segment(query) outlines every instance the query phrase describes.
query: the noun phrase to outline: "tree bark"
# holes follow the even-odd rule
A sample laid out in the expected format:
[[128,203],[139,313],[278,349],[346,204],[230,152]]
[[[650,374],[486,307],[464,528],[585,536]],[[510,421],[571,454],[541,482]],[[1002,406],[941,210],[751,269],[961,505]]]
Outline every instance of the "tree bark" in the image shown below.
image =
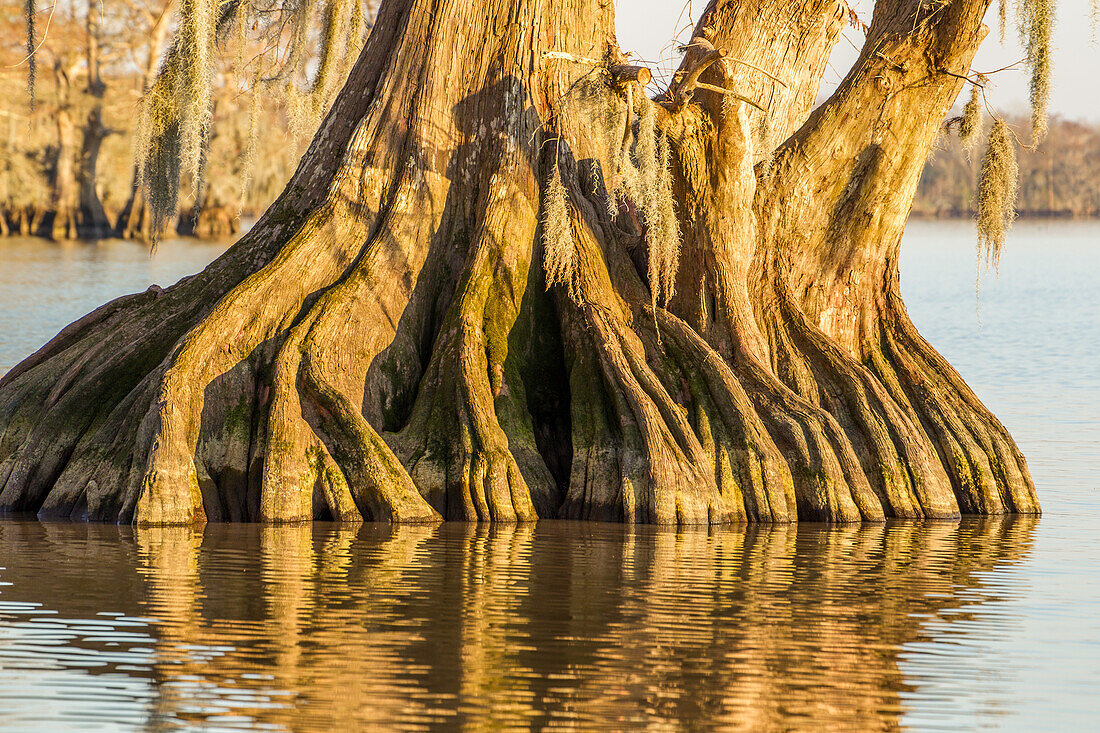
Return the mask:
[[711,2],[668,94],[647,100],[614,40],[611,4],[597,0],[391,0],[383,5],[365,49],[285,192],[248,234],[206,270],[173,286],[115,300],[80,320],[0,380],[0,506],[12,513],[157,524],[229,520],[527,520],[556,517],[676,524],[809,519],[839,522],[1039,511],[1025,461],[1005,430],[910,323],[897,292],[897,250],[920,171],[982,36],[986,0],[878,2],[862,56],[832,98],[810,113],[831,48],[846,18],[839,0]]

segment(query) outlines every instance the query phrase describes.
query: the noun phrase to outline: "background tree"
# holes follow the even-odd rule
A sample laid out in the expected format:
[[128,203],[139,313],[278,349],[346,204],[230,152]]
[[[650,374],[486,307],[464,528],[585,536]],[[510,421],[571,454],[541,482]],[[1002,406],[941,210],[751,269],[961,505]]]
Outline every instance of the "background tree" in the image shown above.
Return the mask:
[[[5,42],[0,45],[0,88],[4,93],[0,106],[7,120],[19,120],[6,140],[15,159],[5,159],[10,167],[0,170],[5,190],[27,191],[26,203],[6,205],[1,217],[8,232],[51,236],[96,238],[111,234],[127,238],[155,238],[140,178],[141,166],[131,166],[143,95],[155,83],[176,25],[176,0],[116,0],[90,3],[85,0],[63,0],[56,5],[35,9],[35,54],[29,58],[24,43],[18,40],[25,24],[24,3],[10,0],[0,6]],[[289,33],[234,34],[223,42],[211,68],[211,114],[205,164],[216,191],[199,191],[191,180],[181,181],[183,221],[178,224],[176,206],[164,213],[162,230],[221,236],[237,232],[240,215],[262,210],[283,187],[308,139],[301,131],[305,96],[263,91],[267,79],[261,74],[258,88],[267,106],[252,103],[253,70],[266,72],[290,44]],[[272,89],[285,89],[318,62],[321,37],[316,28],[305,35],[297,75]],[[35,105],[30,105],[20,87],[26,79],[31,57],[36,70]],[[265,111],[264,137],[248,133],[260,128],[254,119],[261,109]],[[47,186],[47,194],[30,196],[32,189]],[[368,26],[366,14],[358,32],[360,38]],[[28,174],[39,180],[28,190]]]
[[[983,37],[988,0],[879,0],[859,59],[832,96],[811,112],[830,52],[850,14],[840,0],[710,2],[669,88],[655,101],[643,94],[644,71],[631,65],[614,40],[613,7],[602,0],[386,0],[364,49],[286,189],[252,230],[206,270],[173,286],[115,300],[74,324],[0,380],[0,506],[50,516],[160,523],[229,519],[526,520],[549,516],[665,523],[876,519],[1039,511],[1026,462],[1003,427],[911,324],[898,293],[897,251],[922,167],[958,94]],[[200,183],[211,115],[212,49],[252,6],[194,0],[180,7],[180,32],[146,101],[143,177],[155,213],[171,210],[181,171]],[[982,239],[995,254],[1010,216],[1012,146],[1001,121],[992,127],[983,200],[994,225]],[[1020,5],[1035,80],[1035,136],[1043,132],[1049,33],[1037,4]],[[281,34],[303,22],[289,4],[277,14]],[[270,80],[298,68],[294,43]]]

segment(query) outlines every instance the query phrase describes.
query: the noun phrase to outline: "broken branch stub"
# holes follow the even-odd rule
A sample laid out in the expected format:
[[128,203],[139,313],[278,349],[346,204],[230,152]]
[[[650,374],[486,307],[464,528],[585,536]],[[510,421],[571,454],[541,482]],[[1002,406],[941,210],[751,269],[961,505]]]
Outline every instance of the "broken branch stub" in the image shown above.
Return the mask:
[[620,64],[609,66],[609,72],[614,80],[618,84],[624,84],[632,82],[637,82],[644,86],[648,84],[652,79],[652,74],[648,67],[639,65]]

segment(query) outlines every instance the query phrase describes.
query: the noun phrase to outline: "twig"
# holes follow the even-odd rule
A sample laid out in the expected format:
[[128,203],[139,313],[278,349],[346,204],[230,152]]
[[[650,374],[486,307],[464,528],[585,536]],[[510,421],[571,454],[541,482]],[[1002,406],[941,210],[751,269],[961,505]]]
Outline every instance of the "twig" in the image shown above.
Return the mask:
[[20,66],[29,61],[45,43],[48,37],[50,26],[57,7],[57,2],[51,8],[47,21],[47,24],[43,32],[43,36],[37,46],[20,61],[15,64],[6,66],[5,68],[15,68]]
[[991,116],[996,120],[1005,123],[1006,127],[1016,141],[1022,148],[1033,151],[1037,149],[1037,145],[1028,145],[1024,143],[1016,133],[1010,124],[999,115],[989,101],[985,92],[984,86],[979,86],[986,109]]
[[[724,51],[722,51],[721,60],[732,63],[742,65],[757,71],[763,74],[784,88],[790,88],[787,84],[775,75],[758,66],[734,57],[726,56]],[[687,49],[691,44],[680,48]]]
[[685,48],[696,51],[694,57],[685,58],[684,66],[673,76],[673,81],[669,88],[667,94],[674,107],[678,109],[683,105],[690,96],[693,88],[697,85],[700,75],[715,62],[726,55],[723,49],[716,49],[706,38],[697,37]]
[[699,82],[695,88],[702,89],[716,93],[731,96],[756,108],[762,112],[768,112],[765,108],[753,100],[728,89],[707,83]]
[[993,71],[987,72],[980,72],[988,76],[1005,71],[1012,69],[1026,62],[1026,59],[1021,59],[1009,65]]

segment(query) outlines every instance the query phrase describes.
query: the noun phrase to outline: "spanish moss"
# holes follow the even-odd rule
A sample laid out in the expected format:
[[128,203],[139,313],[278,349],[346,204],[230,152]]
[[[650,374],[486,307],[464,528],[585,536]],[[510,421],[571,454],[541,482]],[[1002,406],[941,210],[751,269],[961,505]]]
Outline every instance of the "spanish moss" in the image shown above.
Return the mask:
[[545,193],[543,228],[544,262],[547,287],[563,286],[574,302],[580,302],[579,278],[577,271],[578,252],[569,211],[568,195],[561,178],[559,163],[555,161]]
[[348,78],[352,67],[362,50],[362,40],[368,26],[367,17],[361,0],[348,0],[350,7],[350,12],[345,33],[345,50],[336,77],[337,86]]
[[1032,144],[1037,145],[1045,138],[1048,126],[1048,112],[1052,67],[1051,50],[1055,0],[1031,0],[1019,3],[1020,29],[1031,74],[1029,85],[1029,97],[1032,119]]
[[37,73],[36,50],[37,45],[36,30],[36,13],[35,0],[26,0],[25,9],[25,16],[27,32],[26,48],[28,69],[27,82],[30,110],[33,114],[36,104],[36,79]]
[[977,222],[979,255],[990,266],[997,268],[1007,232],[1015,218],[1019,171],[1012,134],[1006,122],[997,119],[991,131],[979,175],[977,201]]
[[650,195],[645,205],[646,239],[648,258],[648,273],[654,309],[659,301],[667,304],[674,295],[680,248],[680,231],[674,207],[670,166],[670,148],[667,136],[662,134],[658,140],[656,153],[657,169],[651,182],[647,181]]
[[[175,91],[172,87],[177,75],[162,72],[143,99],[134,140],[135,158],[152,219],[151,230],[154,247],[167,220],[177,209],[181,171],[181,121]],[[166,67],[175,61],[170,56],[166,61]]]
[[181,170],[196,179],[201,178],[202,152],[207,138],[212,112],[212,104],[216,18],[216,0],[181,0],[180,19],[177,39],[181,45],[179,70],[180,78],[174,89],[179,94]]
[[156,79],[143,98],[134,139],[135,161],[151,212],[153,246],[169,219],[177,210],[181,177],[188,174],[193,181],[197,202],[201,202],[212,109],[215,42],[237,22],[243,3],[232,0],[219,7],[216,0],[182,0],[180,12],[181,20],[173,46],[168,52]]
[[979,74],[976,80],[972,85],[970,98],[965,106],[959,122],[959,137],[968,156],[972,157],[984,127],[984,121],[982,101],[983,86],[988,83],[988,79],[985,75]]
[[259,132],[259,119],[262,112],[263,95],[261,93],[262,82],[259,65],[254,72],[249,98],[246,145],[242,158],[240,188],[240,198],[242,202],[247,201],[251,189],[256,162],[256,154]]

